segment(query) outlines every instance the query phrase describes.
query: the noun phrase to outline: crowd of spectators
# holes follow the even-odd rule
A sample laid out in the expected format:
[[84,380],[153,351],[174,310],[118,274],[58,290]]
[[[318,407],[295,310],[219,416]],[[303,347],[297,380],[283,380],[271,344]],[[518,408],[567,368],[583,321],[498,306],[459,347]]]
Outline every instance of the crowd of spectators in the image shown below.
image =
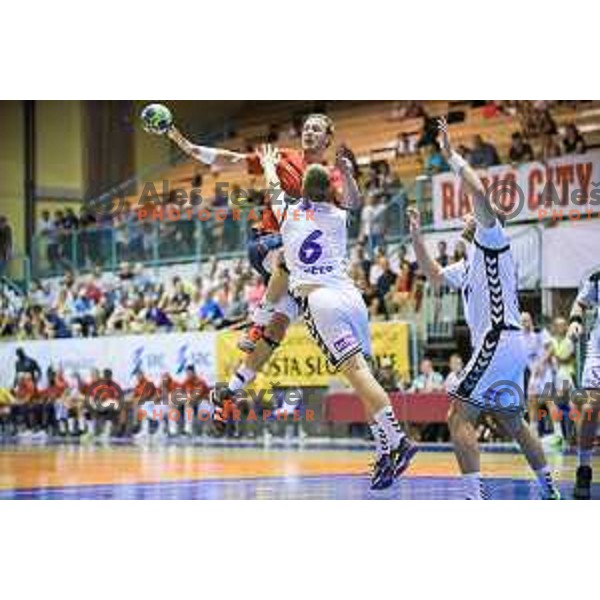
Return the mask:
[[[369,311],[372,320],[390,320],[397,316],[407,317],[419,312],[423,303],[426,279],[419,270],[416,262],[409,260],[406,246],[390,249],[385,244],[377,245],[378,237],[371,238],[367,236],[359,241],[354,247],[350,259],[349,273],[362,294]],[[455,242],[451,254],[448,254],[448,246],[445,240],[438,241],[436,260],[443,266],[447,266],[463,259],[466,255],[466,244],[460,239]],[[368,249],[375,246],[375,250],[372,255]]]
[[175,274],[167,284],[158,280],[140,264],[123,263],[115,274],[95,267],[90,274],[76,275],[70,270],[57,281],[34,281],[21,307],[17,310],[4,299],[0,309],[0,336],[9,336],[21,339],[47,339],[133,333],[143,333],[215,329],[232,325],[245,319],[258,303],[265,289],[263,281],[250,271],[246,261],[240,260],[231,267],[223,267],[214,259],[205,272],[188,281]]

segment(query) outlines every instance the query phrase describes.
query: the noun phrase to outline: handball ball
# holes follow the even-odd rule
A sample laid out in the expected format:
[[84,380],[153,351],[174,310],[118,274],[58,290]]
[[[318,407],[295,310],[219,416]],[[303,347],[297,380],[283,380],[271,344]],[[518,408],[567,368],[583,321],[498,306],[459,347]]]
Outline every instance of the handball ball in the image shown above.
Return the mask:
[[173,126],[173,118],[171,112],[166,106],[159,104],[152,104],[145,106],[141,113],[141,118],[143,122],[145,130],[151,133],[160,134],[166,133]]

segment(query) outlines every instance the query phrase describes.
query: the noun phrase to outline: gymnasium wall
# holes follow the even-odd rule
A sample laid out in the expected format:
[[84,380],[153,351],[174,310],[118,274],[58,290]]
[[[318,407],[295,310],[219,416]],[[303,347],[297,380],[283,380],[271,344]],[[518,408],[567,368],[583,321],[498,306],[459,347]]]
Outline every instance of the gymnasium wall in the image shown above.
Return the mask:
[[[135,113],[137,117],[145,105],[151,102],[158,102],[163,103],[169,107],[174,115],[177,126],[186,134],[195,139],[203,134],[210,133],[221,130],[225,122],[240,111],[243,106],[244,101],[188,101],[176,100],[172,101],[158,100],[135,101]],[[142,128],[137,126],[134,134],[135,162],[135,171],[138,176],[143,175],[144,171],[155,165],[167,163],[171,157],[171,144],[163,138],[144,132]]]
[[83,116],[83,101],[37,101],[35,105],[36,109],[36,172],[37,196],[63,198],[82,198],[84,194],[83,155],[84,151]]
[[0,101],[0,214],[5,215],[8,219],[13,231],[14,249],[15,253],[20,254],[24,252],[25,234],[24,211],[24,138],[23,107],[21,101]]

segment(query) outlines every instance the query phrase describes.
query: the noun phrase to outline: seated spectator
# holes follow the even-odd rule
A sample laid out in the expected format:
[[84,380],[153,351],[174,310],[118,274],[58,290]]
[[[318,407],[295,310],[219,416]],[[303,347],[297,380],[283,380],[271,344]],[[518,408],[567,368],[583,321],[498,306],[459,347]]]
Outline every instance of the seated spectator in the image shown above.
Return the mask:
[[200,310],[200,318],[203,324],[215,327],[216,328],[220,326],[224,316],[223,310],[222,309],[214,298],[214,291],[209,291],[203,304]]
[[500,162],[496,148],[490,143],[484,142],[482,138],[478,133],[473,138],[473,147],[470,154],[470,164],[475,168],[487,168],[499,164]]
[[542,139],[542,143],[539,160],[543,162],[547,162],[547,161],[561,156],[561,149],[555,135],[551,134],[544,134]]
[[383,238],[385,230],[385,224],[384,215],[387,208],[380,198],[374,195],[368,195],[365,204],[361,211],[360,222],[360,239],[366,246],[371,257],[375,251],[383,242]]
[[450,390],[455,388],[459,381],[459,377],[463,369],[463,362],[462,358],[459,354],[455,353],[450,356],[449,363],[449,372],[444,382],[444,387],[446,391]]
[[524,140],[520,132],[514,132],[511,137],[512,138],[511,145],[509,152],[509,157],[511,162],[516,164],[520,163],[531,162],[534,160],[534,155],[530,144]]
[[164,308],[166,313],[172,316],[178,316],[184,314],[187,310],[192,299],[185,289],[180,277],[178,276],[174,276],[172,281],[173,289],[171,293],[167,298],[166,304]]
[[416,147],[418,139],[416,135],[410,135],[406,132],[402,132],[398,134],[394,147],[395,157],[398,158],[402,156],[408,156],[412,155],[416,153]]
[[461,238],[454,244],[453,254],[451,262],[453,264],[461,261],[462,260],[466,259],[467,255],[467,250],[465,242]]
[[566,126],[565,135],[563,139],[563,148],[565,154],[584,154],[587,150],[586,144],[578,129],[574,123],[570,123]]
[[151,330],[165,331],[169,331],[173,328],[173,323],[170,319],[166,312],[165,312],[159,307],[156,299],[151,297],[146,297],[144,301],[145,303],[144,307],[142,310],[143,318],[150,326]]
[[412,302],[413,298],[412,294],[414,275],[413,271],[409,262],[405,260],[400,263],[400,271],[397,276],[394,286],[388,296],[389,305],[394,312],[404,313],[409,312],[412,308]]
[[440,266],[444,267],[448,266],[449,262],[449,257],[447,253],[447,244],[445,240],[440,240],[437,245],[438,253],[435,259]]
[[442,154],[438,142],[434,142],[427,147],[427,152],[425,160],[425,170],[426,174],[431,175],[446,172],[450,170],[449,166]]
[[84,336],[95,335],[95,320],[92,314],[93,307],[93,303],[86,295],[86,290],[82,287],[75,297],[70,300],[70,305],[69,312],[71,315],[71,324],[80,324]]
[[442,375],[433,369],[433,364],[430,358],[426,357],[421,361],[420,368],[420,372],[413,382],[409,392],[416,393],[428,393],[443,391],[444,381]]
[[375,371],[375,377],[386,392],[402,391],[402,384],[396,372],[394,371],[392,362],[389,357],[383,357],[379,366]]

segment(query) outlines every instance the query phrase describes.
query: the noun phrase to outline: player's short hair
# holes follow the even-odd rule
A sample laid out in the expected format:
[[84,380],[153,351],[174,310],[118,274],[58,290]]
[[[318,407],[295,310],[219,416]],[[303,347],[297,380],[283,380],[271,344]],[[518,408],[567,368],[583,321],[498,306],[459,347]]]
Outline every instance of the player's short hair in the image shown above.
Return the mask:
[[326,133],[331,139],[334,135],[335,129],[332,119],[326,115],[321,113],[312,113],[307,115],[303,122],[303,127],[310,119],[316,119],[321,121],[324,125]]
[[303,178],[302,189],[302,194],[304,198],[317,202],[328,202],[331,196],[331,190],[329,174],[328,170],[323,165],[317,164],[312,164],[306,170]]

